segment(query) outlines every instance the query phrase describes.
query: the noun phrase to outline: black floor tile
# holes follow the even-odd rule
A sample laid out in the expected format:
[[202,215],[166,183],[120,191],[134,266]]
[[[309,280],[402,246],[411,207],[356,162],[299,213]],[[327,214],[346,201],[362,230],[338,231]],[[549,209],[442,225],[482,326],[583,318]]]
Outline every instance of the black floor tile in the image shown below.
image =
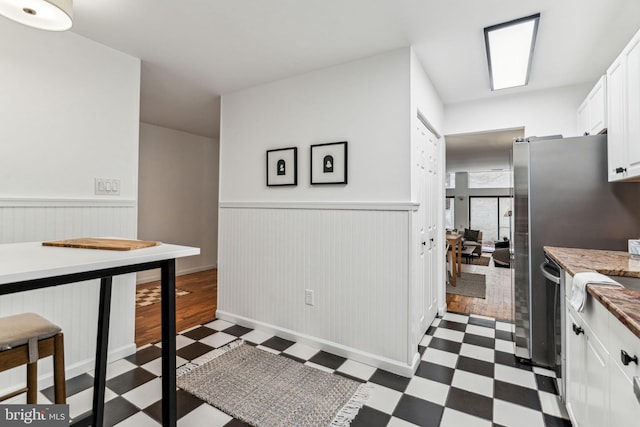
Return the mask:
[[427,401],[406,394],[401,397],[393,413],[393,416],[415,424],[420,426],[429,427],[436,427],[440,425],[440,423],[444,409],[443,407],[434,403]]
[[461,348],[461,343],[456,342],[436,337],[432,337],[429,343],[429,348],[432,348],[449,352],[454,353],[459,353]]
[[545,375],[535,374],[536,381],[538,389],[546,392],[555,394],[559,394],[556,385],[556,380],[553,378]]
[[[94,384],[94,378],[90,375],[85,373],[70,379],[66,381],[66,392],[67,398],[74,395],[89,388],[92,388]],[[41,393],[45,396],[53,403],[55,399],[54,385],[41,391]]]
[[418,347],[418,351],[421,357],[424,355],[424,351],[425,352],[427,347],[426,347],[419,345]]
[[496,330],[495,333],[495,338],[498,339],[514,342],[513,336],[513,333],[511,332],[500,330]]
[[445,384],[450,385],[452,381],[455,370],[451,368],[442,365],[431,363],[432,362],[421,361],[421,362],[416,371],[415,375]]
[[495,320],[481,318],[470,316],[469,319],[468,324],[486,327],[493,329],[495,329]]
[[226,423],[224,427],[250,427],[250,425],[239,420],[235,419],[234,419]]
[[458,369],[493,378],[495,370],[495,365],[492,363],[464,356],[459,356],[456,367]]
[[285,350],[294,344],[294,342],[275,336],[263,342],[261,345],[267,347],[280,351],[284,351]]
[[522,363],[522,361],[513,354],[499,351],[495,351],[495,363],[498,363],[525,370],[532,371],[532,367],[530,364]]
[[410,378],[408,378],[385,371],[386,370],[377,369],[368,381],[393,389],[397,391],[404,392],[410,381]]
[[122,397],[119,396],[105,403],[104,414],[104,426],[109,427],[113,426],[139,412],[139,409],[134,405]]
[[494,398],[527,407],[541,412],[541,405],[539,396],[536,390],[509,383],[496,380],[494,382]]
[[190,361],[195,359],[215,349],[210,346],[197,341],[179,349],[176,352],[177,356],[185,359]]
[[449,408],[492,421],[493,417],[493,399],[474,393],[454,387],[451,387],[447,398],[445,406]]
[[140,366],[158,358],[161,357],[161,348],[153,345],[140,350],[139,350],[134,354],[125,358],[127,360],[139,366]]
[[308,360],[311,362],[327,367],[331,369],[336,369],[340,367],[347,359],[346,358],[322,351],[320,351]]
[[565,419],[556,417],[548,414],[543,414],[544,418],[545,426],[548,427],[572,427],[572,422],[571,424],[570,420]]
[[359,413],[350,424],[351,427],[385,427],[392,416],[375,409],[365,406],[360,409]]
[[425,334],[428,335],[432,336],[435,332],[437,328],[433,326],[430,326],[427,330]]
[[290,359],[303,364],[307,361],[305,360],[292,355],[284,353],[281,353],[280,356]]
[[[183,390],[179,389],[176,393],[177,399],[177,418],[180,419],[204,403],[203,401]],[[162,399],[144,409],[144,412],[158,422],[162,424]]]
[[183,335],[194,340],[199,340],[211,335],[216,332],[215,330],[204,326],[201,326],[188,332],[181,334]]
[[222,332],[239,337],[253,331],[253,329],[244,327],[237,325],[235,325],[223,330],[225,331]]
[[139,367],[126,372],[107,381],[106,386],[116,393],[121,395],[147,382],[157,378],[157,376],[142,368]]
[[478,335],[466,333],[463,338],[463,342],[466,343],[475,345],[487,348],[494,349],[495,347],[495,339]]
[[456,322],[454,321],[443,320],[439,323],[438,328],[444,328],[458,331],[463,332],[465,332],[467,324],[463,323]]

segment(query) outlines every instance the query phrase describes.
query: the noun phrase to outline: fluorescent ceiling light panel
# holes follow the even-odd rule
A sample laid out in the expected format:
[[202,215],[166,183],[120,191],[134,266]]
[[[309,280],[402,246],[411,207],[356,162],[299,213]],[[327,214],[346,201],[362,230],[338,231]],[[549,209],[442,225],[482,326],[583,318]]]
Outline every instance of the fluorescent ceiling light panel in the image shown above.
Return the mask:
[[490,80],[492,90],[496,90],[527,85],[540,15],[536,14],[531,16],[492,26],[484,29]]

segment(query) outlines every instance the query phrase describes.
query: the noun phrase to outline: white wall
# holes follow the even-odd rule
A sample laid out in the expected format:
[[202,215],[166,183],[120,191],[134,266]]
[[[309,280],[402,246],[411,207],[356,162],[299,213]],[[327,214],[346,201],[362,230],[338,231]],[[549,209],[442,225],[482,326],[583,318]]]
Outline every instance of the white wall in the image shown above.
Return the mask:
[[[409,65],[409,47],[384,54],[239,91],[222,96],[220,166],[220,200],[225,202],[252,201],[405,201],[410,200],[409,137],[410,80]],[[311,186],[309,176],[309,146],[315,144],[348,140],[348,186]],[[298,185],[293,187],[267,188],[265,180],[266,149],[298,146]]]
[[137,184],[140,60],[121,53],[70,32],[57,33],[35,30],[2,18],[0,22],[0,73],[2,84],[2,95],[0,99],[0,138],[3,148],[0,158],[0,197],[31,197],[94,198],[94,177],[121,179],[121,199],[136,200]]
[[487,100],[475,101],[445,106],[445,118],[444,133],[447,135],[524,127],[525,136],[541,136],[559,134],[566,136],[576,136],[577,120],[577,108],[591,88],[592,84],[578,85],[514,95],[496,96]]
[[[201,248],[201,255],[179,259],[176,263],[177,274],[185,274],[217,267],[218,187],[218,140],[144,123],[140,124],[139,184],[138,207],[138,238],[145,240],[156,240]],[[159,280],[159,272],[138,272],[138,281]]]
[[[137,185],[140,61],[70,32],[54,33],[32,29],[1,18],[0,23],[0,140],[2,144],[0,159],[0,243],[111,235],[135,238]],[[65,335],[65,354],[68,377],[90,370],[95,353],[97,286],[96,281],[0,297],[0,316],[32,310],[40,313],[61,326]],[[114,281],[109,354],[113,359],[135,352],[134,334],[135,314],[135,278],[129,274]],[[119,178],[122,184],[120,197],[94,197],[94,177]],[[24,372],[17,369],[2,373],[0,392],[24,384]],[[51,384],[50,363],[42,363],[41,385]]]

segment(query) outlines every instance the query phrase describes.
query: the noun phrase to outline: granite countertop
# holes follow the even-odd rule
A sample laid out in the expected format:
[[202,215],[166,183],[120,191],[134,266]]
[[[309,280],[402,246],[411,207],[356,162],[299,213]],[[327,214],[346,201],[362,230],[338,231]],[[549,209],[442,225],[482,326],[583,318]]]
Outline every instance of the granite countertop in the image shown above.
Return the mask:
[[[570,248],[550,247],[544,246],[545,252],[566,271],[573,276],[579,272],[594,271],[607,275],[633,277],[640,278],[640,259],[632,259],[627,252]],[[602,304],[640,339],[640,292],[616,287],[599,285],[593,286],[588,284],[587,291]]]

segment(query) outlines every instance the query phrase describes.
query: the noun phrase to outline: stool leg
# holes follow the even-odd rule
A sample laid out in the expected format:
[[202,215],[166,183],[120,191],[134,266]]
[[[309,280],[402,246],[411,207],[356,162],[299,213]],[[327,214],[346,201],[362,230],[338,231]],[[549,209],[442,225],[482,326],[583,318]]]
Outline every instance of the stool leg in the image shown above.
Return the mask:
[[64,339],[62,333],[58,333],[55,337],[54,346],[54,353],[53,357],[54,367],[54,382],[55,404],[66,404],[66,387],[65,374],[64,351]]
[[37,363],[37,362],[27,364],[27,404],[37,404],[38,384]]

